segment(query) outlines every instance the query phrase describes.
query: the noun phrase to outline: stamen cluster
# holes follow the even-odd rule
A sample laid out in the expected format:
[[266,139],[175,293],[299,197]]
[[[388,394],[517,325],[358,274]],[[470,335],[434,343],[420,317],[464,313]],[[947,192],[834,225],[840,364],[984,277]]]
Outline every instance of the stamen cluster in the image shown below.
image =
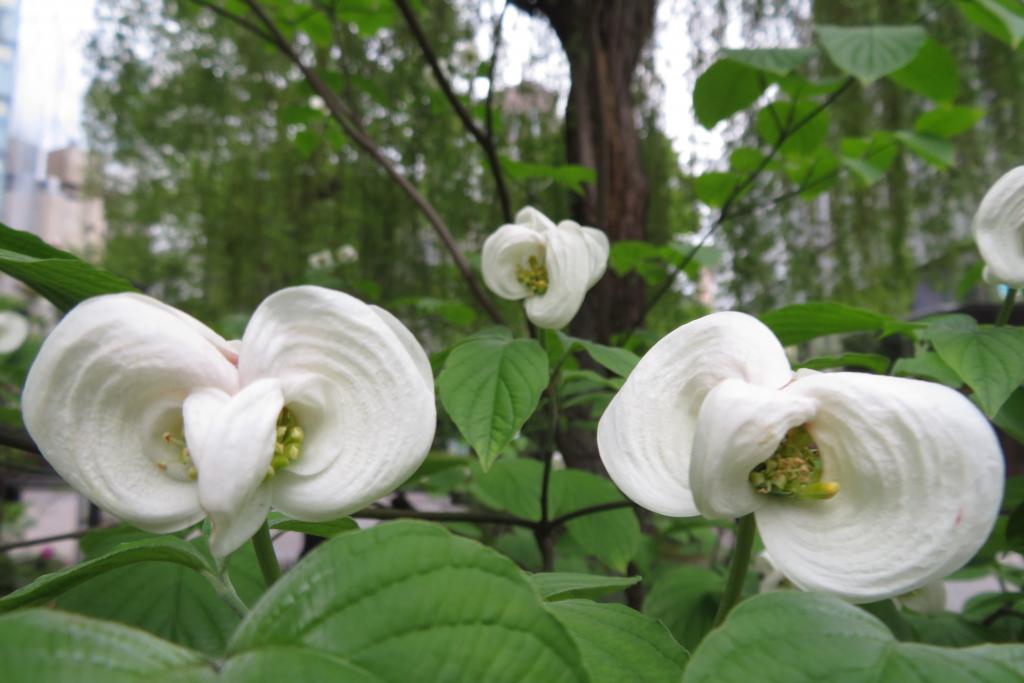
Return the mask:
[[516,278],[521,283],[532,293],[536,295],[542,295],[547,291],[548,285],[548,273],[545,264],[541,262],[535,255],[528,258],[528,265],[516,267]]

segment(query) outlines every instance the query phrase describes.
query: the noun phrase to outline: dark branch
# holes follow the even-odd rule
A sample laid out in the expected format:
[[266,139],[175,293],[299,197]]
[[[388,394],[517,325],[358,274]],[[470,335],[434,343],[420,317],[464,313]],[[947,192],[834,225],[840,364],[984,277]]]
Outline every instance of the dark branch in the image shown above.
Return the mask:
[[631,501],[622,500],[586,507],[561,516],[551,520],[550,525],[552,529],[557,528],[575,519],[592,514],[630,507],[634,505]]
[[6,446],[30,453],[41,455],[39,448],[32,439],[28,432],[23,429],[4,426],[0,426],[0,445]]
[[385,520],[398,519],[415,519],[442,522],[461,522],[521,526],[531,528],[535,526],[535,522],[508,515],[465,512],[435,512],[399,509],[379,508],[370,508],[351,514],[356,518]]
[[[441,66],[436,54],[433,50],[408,0],[395,0],[395,1],[430,67],[432,72],[442,91],[465,128],[484,151],[495,182],[504,220],[509,223],[513,220],[508,192],[504,179],[493,137],[490,133],[490,125],[486,131],[479,126],[453,89]],[[495,59],[499,46],[495,43]],[[494,89],[492,79],[490,89]],[[491,76],[493,80],[493,64]],[[491,99],[489,90],[488,101]]]
[[207,0],[190,0],[195,4],[210,10],[216,14],[233,22],[258,35],[268,41],[272,41],[272,37],[257,25],[246,18],[235,14],[214,3]]

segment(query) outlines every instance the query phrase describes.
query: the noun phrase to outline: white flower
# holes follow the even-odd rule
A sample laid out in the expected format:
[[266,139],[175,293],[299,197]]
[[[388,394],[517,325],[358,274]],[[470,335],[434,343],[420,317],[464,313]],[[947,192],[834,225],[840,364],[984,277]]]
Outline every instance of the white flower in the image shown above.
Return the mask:
[[310,268],[314,270],[324,270],[333,267],[335,263],[332,253],[329,249],[323,249],[313,253],[308,256],[307,261]]
[[986,264],[984,279],[991,284],[1005,284],[1014,289],[1024,288],[1024,166],[1020,166],[1003,175],[988,191],[980,204],[972,225],[972,230],[979,250]]
[[766,326],[746,314],[727,312],[710,315],[683,326],[659,341],[640,361],[601,418],[598,430],[599,451],[610,476],[625,494],[644,507],[669,516],[737,517],[754,512],[764,545],[778,569],[798,588],[835,593],[857,603],[901,595],[949,574],[970,559],[986,539],[998,514],[1004,479],[1003,457],[988,420],[962,395],[947,387],[922,381],[846,372],[793,374],[782,346]]
[[25,424],[48,461],[67,482],[103,509],[147,531],[162,533],[182,529],[209,515],[212,524],[211,551],[220,558],[238,547],[261,526],[271,506],[294,518],[310,521],[328,520],[359,509],[399,486],[424,459],[436,429],[433,384],[428,358],[411,333],[392,314],[339,292],[307,286],[284,289],[267,298],[254,313],[240,342],[228,342],[187,314],[139,294],[116,294],[89,299],[71,311],[47,338],[28,376],[22,399]]
[[350,264],[358,261],[359,257],[358,251],[352,244],[344,244],[336,249],[335,256],[337,263],[342,264]]
[[528,206],[517,213],[515,223],[504,225],[488,237],[483,246],[482,259],[482,272],[485,283],[498,296],[511,300],[524,300],[527,317],[539,328],[559,329],[567,325],[577,313],[587,292],[605,273],[609,251],[608,239],[602,231],[592,227],[583,227],[572,221],[563,221],[556,225],[536,209]]
[[27,338],[29,331],[29,323],[25,317],[13,311],[1,311],[0,316],[0,354],[11,353],[21,347]]

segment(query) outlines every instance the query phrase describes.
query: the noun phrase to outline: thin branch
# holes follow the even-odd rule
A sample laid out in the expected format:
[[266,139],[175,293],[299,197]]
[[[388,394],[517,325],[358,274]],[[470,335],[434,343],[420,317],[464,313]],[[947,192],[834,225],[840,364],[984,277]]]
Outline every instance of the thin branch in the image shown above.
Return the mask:
[[[408,0],[394,0],[404,18],[430,67],[432,72],[442,91],[465,128],[485,152],[495,183],[504,219],[509,224],[513,220],[510,201],[493,137],[479,126],[453,89],[441,66],[439,61]],[[495,43],[495,56],[499,47]]]
[[222,17],[234,22],[268,41],[273,41],[272,37],[257,25],[246,18],[235,14],[214,3],[207,0],[190,0],[195,4],[207,9]]
[[355,513],[350,516],[357,518],[385,520],[398,519],[415,519],[442,522],[463,522],[520,526],[531,528],[535,526],[535,522],[508,515],[496,514],[487,514],[467,512],[437,512],[383,508],[369,508]]
[[39,448],[32,439],[28,432],[23,429],[4,426],[0,426],[0,445],[17,449],[26,452],[41,455]]
[[[265,39],[300,69],[307,82],[324,101],[333,117],[353,141],[378,163],[424,215],[447,249],[474,297],[495,323],[502,324],[503,320],[492,302],[482,289],[468,264],[462,256],[449,229],[435,208],[383,153],[377,145],[357,124],[349,108],[315,71],[312,67],[308,66],[281,32],[273,20],[256,0],[245,0],[246,4],[259,19],[266,30],[256,28],[254,33]],[[225,17],[252,31],[252,22],[228,12],[218,12]],[[190,0],[204,6],[209,6],[206,0]]]
[[13,542],[6,544],[0,546],[0,553],[19,548],[27,547],[61,541],[80,538],[90,532],[103,530],[106,527],[99,527],[95,528],[86,528],[62,534]]
[[[485,127],[488,139],[494,140],[494,122],[493,111],[494,81],[500,46],[503,36],[503,23],[505,15],[510,3],[505,2],[495,24],[492,41],[493,45],[493,51],[488,68],[488,89],[485,101]],[[505,219],[511,221],[511,216]]]
[[629,507],[633,507],[633,503],[629,501],[615,501],[607,503],[582,508],[570,513],[555,518],[550,523],[550,528],[556,528],[565,524],[575,519],[592,514],[613,510]]

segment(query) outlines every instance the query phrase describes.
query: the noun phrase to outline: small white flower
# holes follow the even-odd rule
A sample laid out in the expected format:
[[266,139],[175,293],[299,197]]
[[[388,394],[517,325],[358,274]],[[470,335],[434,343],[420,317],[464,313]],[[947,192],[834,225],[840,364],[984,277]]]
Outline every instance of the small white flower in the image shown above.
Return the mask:
[[436,426],[432,373],[425,353],[410,332],[392,314],[339,292],[311,286],[284,289],[267,298],[255,311],[240,341],[228,342],[189,315],[139,294],[116,294],[89,299],[73,309],[49,335],[29,373],[22,398],[25,424],[51,466],[71,485],[103,509],[147,531],[159,533],[181,530],[208,515],[212,523],[211,551],[220,558],[241,545],[261,526],[271,505],[294,518],[309,521],[329,520],[359,509],[395,489],[418,467],[429,449]]
[[972,230],[979,250],[986,264],[984,279],[991,284],[1005,284],[1014,289],[1024,288],[1024,166],[1020,166],[1003,175],[988,191],[980,204],[972,225]]
[[28,337],[29,329],[29,322],[24,316],[12,311],[1,311],[0,316],[0,354],[12,353],[22,346]]
[[359,254],[357,249],[351,244],[344,244],[337,248],[335,255],[337,263],[344,265],[354,263],[359,260]]
[[517,213],[514,224],[504,225],[488,237],[483,246],[482,271],[485,283],[498,296],[511,300],[525,299],[526,316],[540,328],[559,329],[567,325],[577,313],[587,292],[603,275],[607,265],[609,245],[606,235],[596,228],[584,227],[572,221],[563,221],[556,225],[536,209],[528,206]]
[[904,594],[950,574],[970,559],[985,541],[998,515],[1005,470],[999,445],[990,424],[965,396],[947,387],[922,381],[849,372],[794,374],[781,345],[766,326],[746,314],[727,312],[710,315],[681,327],[657,343],[641,360],[602,416],[598,430],[599,453],[611,477],[627,496],[646,508],[665,515],[728,518],[754,513],[762,540],[776,567],[798,588],[834,593],[858,603]]
[[323,249],[309,255],[307,259],[309,267],[314,270],[324,270],[330,268],[335,264],[332,252],[328,249]]

